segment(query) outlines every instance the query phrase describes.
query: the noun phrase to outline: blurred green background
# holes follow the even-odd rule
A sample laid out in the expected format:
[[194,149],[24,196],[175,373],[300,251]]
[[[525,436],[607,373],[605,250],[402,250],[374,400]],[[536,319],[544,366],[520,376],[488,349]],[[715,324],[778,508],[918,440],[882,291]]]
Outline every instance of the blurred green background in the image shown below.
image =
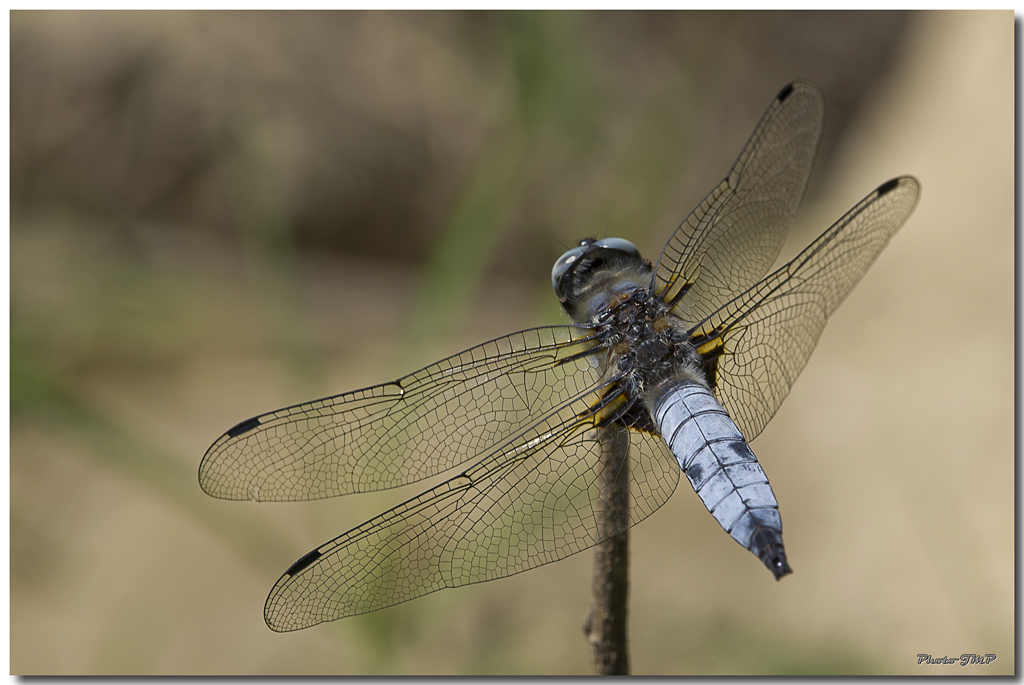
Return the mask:
[[[11,670],[20,674],[586,674],[590,655],[581,628],[589,602],[590,552],[508,579],[432,595],[401,606],[291,634],[275,635],[262,622],[263,600],[280,573],[309,549],[427,487],[311,503],[221,503],[202,494],[195,473],[211,441],[241,419],[281,406],[387,380],[439,357],[513,330],[562,320],[548,282],[552,262],[577,238],[591,234],[626,236],[653,258],[678,222],[721,179],[774,93],[796,77],[816,81],[827,101],[826,132],[803,210],[783,256],[787,259],[880,182],[903,172],[919,176],[924,194],[915,214],[833,319],[789,400],[754,445],[780,500],[794,575],[779,583],[720,530],[684,482],[664,509],[633,530],[632,665],[637,674],[1004,674],[1014,672],[1013,375],[1014,26],[1012,12],[940,13],[536,13],[133,13],[12,12],[11,18]],[[996,653],[989,666],[918,666],[917,654]]]

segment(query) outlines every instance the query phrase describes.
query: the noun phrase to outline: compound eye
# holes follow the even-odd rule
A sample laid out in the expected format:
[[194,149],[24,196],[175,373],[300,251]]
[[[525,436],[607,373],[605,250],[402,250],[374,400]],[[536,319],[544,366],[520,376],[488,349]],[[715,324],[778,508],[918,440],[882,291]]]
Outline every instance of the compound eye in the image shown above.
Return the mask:
[[573,268],[575,264],[584,254],[590,245],[581,245],[566,252],[555,262],[552,271],[552,286],[557,296],[561,299],[565,297],[563,280],[567,273]]
[[635,257],[640,257],[640,252],[634,244],[627,240],[620,238],[604,238],[596,242],[595,245],[602,248],[620,251]]

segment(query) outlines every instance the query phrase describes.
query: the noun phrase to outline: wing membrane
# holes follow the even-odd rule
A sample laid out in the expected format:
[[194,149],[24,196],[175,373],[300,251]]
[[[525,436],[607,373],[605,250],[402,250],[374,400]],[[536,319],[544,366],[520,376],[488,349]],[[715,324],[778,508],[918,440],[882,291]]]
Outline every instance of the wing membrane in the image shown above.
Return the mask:
[[200,466],[200,483],[207,493],[224,499],[275,501],[309,500],[396,487],[438,474],[486,451],[523,431],[565,398],[574,397],[600,382],[600,373],[590,356],[601,351],[588,329],[558,326],[525,330],[464,351],[393,382],[293,406],[250,419],[229,430],[209,448]]
[[704,354],[718,355],[716,393],[748,441],[754,439],[772,417],[806,363],[818,340],[827,319],[859,281],[884,247],[913,211],[919,195],[919,183],[912,177],[902,177],[886,182],[866,197],[795,258],[709,317],[692,331],[693,340]]
[[646,518],[670,497],[678,480],[678,467],[659,435],[621,430],[631,438],[628,469],[614,475],[629,478],[629,515],[618,523],[599,523],[597,512],[604,475],[599,433],[595,428],[594,406],[601,402],[602,387],[573,397],[516,439],[501,446],[465,472],[350,531],[305,556],[278,580],[267,599],[264,615],[269,626],[278,631],[294,630],[347,616],[373,611],[440,590],[512,575],[575,554]]
[[739,292],[746,290],[764,276],[778,255],[791,225],[806,186],[823,125],[824,107],[822,96],[814,85],[806,82],[795,82],[780,92],[759,123],[728,175],[683,222],[663,249],[655,273],[655,292],[667,302],[679,301],[674,313],[687,322],[701,321]]

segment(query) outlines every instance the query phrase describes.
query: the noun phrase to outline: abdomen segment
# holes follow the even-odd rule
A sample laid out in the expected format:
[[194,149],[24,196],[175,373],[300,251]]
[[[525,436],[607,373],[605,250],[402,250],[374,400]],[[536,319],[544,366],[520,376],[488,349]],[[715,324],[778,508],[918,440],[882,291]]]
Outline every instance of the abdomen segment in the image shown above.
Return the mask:
[[761,559],[777,579],[791,572],[784,550],[781,521],[777,503],[767,478],[752,451],[726,411],[707,388],[695,381],[682,380],[656,395],[653,408],[655,422],[693,487],[715,519],[737,542]]

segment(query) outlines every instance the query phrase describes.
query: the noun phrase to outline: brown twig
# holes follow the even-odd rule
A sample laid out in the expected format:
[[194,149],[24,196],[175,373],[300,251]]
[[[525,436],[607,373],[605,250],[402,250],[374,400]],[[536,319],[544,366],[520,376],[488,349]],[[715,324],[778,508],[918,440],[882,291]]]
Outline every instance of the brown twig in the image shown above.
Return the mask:
[[619,531],[595,548],[594,570],[592,586],[592,605],[583,629],[593,649],[592,660],[594,673],[598,675],[629,675],[629,662],[627,632],[628,588],[629,464],[628,460],[629,438],[627,429],[613,425],[603,430],[601,464],[602,462],[601,488],[597,510],[598,524],[602,537],[608,532]]

